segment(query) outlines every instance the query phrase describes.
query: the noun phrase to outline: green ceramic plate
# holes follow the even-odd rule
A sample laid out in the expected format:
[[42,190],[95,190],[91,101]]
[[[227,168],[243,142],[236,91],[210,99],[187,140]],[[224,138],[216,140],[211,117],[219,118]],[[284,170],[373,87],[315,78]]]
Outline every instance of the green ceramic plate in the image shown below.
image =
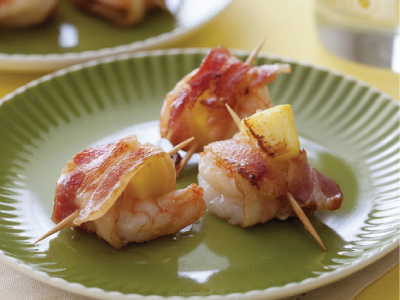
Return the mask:
[[[132,245],[118,252],[96,237],[67,228],[36,245],[32,242],[53,226],[50,218],[56,181],[67,161],[78,152],[89,146],[111,142],[130,133],[136,133],[141,141],[149,141],[167,148],[167,143],[160,141],[157,121],[164,95],[187,73],[197,67],[206,51],[197,49],[142,52],[131,56],[78,66],[49,75],[18,90],[4,98],[0,108],[0,258],[17,269],[49,284],[78,293],[108,299],[179,297],[215,299],[248,299],[254,297],[273,298],[293,295],[328,284],[351,274],[375,261],[397,246],[399,233],[399,104],[387,96],[359,81],[330,71],[291,61],[293,73],[280,76],[270,87],[271,96],[275,103],[291,103],[302,145],[308,151],[310,163],[339,183],[345,196],[343,205],[339,211],[317,213],[311,220],[329,250],[325,253],[296,219],[284,221],[275,220],[246,229],[235,227],[207,213],[196,223],[175,235],[164,237],[142,245]],[[197,166],[195,156],[178,180],[180,188],[196,180]],[[280,62],[276,57],[260,56],[257,64]],[[246,53],[236,52],[241,59]]]
[[198,29],[220,13],[230,4],[233,0],[166,0],[166,4],[169,11],[157,10],[149,13],[144,21],[129,28],[121,28],[96,17],[84,13],[75,8],[70,0],[62,0],[53,17],[49,22],[38,27],[20,30],[0,28],[0,69],[7,70],[40,71],[54,70],[91,59],[152,48],[168,44]]

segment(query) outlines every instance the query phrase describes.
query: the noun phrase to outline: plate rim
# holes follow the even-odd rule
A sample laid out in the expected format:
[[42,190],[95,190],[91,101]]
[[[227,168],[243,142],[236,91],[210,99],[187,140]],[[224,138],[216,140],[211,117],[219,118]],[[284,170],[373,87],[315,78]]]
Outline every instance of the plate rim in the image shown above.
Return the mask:
[[[134,294],[136,293],[125,294],[118,291],[106,291],[97,287],[87,287],[82,284],[70,282],[61,278],[51,276],[47,273],[36,269],[15,258],[8,256],[0,248],[0,260],[16,270],[44,283],[70,292],[99,299],[113,299],[117,300],[121,299],[144,300],[217,300],[240,299],[242,300],[280,297],[287,297],[310,291],[317,288],[321,288],[353,274],[374,263],[399,247],[400,236],[398,236],[387,243],[379,247],[346,265],[324,274],[314,277],[304,279],[298,282],[293,282],[280,286],[270,287],[263,290],[254,290],[242,293],[231,293],[223,295],[193,296],[167,296]],[[43,82],[49,81],[56,77],[64,75],[71,72],[102,64],[111,63],[122,60],[147,57],[151,56],[204,54],[214,48],[211,47],[196,47],[191,48],[178,48],[151,50],[145,50],[133,53],[127,53],[95,59],[61,69],[34,80],[18,88],[0,99],[0,106],[6,102],[11,100],[17,95]],[[289,63],[297,64],[301,66],[323,71],[337,75],[367,87],[378,92],[390,101],[393,105],[400,106],[400,102],[396,100],[387,94],[359,79],[341,72],[299,60],[267,53],[260,53],[259,57],[276,60],[282,60]],[[242,56],[249,55],[250,51],[239,49],[230,49],[231,53]]]

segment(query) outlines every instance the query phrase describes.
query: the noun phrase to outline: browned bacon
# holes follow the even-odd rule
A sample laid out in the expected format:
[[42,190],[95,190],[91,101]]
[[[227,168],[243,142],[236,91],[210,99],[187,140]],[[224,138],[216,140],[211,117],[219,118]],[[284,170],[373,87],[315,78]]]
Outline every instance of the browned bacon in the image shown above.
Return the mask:
[[267,65],[252,67],[236,58],[225,47],[217,47],[210,51],[203,60],[199,68],[186,75],[165,98],[160,116],[160,128],[161,136],[166,138],[175,145],[193,136],[195,137],[198,147],[195,151],[201,151],[204,146],[211,142],[230,138],[238,130],[226,108],[226,103],[242,118],[252,115],[259,109],[267,109],[273,105],[270,99],[267,84],[275,80],[277,74],[289,68],[288,66]]
[[146,146],[140,149],[140,144],[133,135],[129,137],[121,140],[114,144],[102,145],[86,149],[76,155],[67,165],[63,170],[62,174],[57,183],[55,200],[55,204],[53,212],[53,221],[57,223],[61,221],[67,216],[79,207],[81,210],[78,218],[74,221],[76,225],[99,217],[105,213],[110,206],[112,206],[128,183],[136,168],[153,155],[161,155],[162,151],[156,147]]

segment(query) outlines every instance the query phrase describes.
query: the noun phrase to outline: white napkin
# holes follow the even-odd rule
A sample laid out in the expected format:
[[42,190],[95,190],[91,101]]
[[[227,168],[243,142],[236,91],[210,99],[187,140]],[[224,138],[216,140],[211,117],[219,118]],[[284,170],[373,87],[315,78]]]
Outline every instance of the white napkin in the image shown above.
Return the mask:
[[344,299],[349,300],[353,299],[366,287],[378,279],[396,266],[399,262],[399,248],[397,248],[390,253],[374,263],[350,276],[331,284],[298,296],[288,298],[285,300],[331,300]]
[[[320,300],[353,299],[360,291],[396,266],[399,262],[399,250],[398,248],[381,259],[360,271],[344,279],[327,286],[318,289],[307,293],[288,298],[288,300]],[[26,300],[43,300],[64,299],[71,300],[90,300],[91,298],[71,293],[54,287],[38,281],[30,277],[15,270],[3,262],[0,262],[0,299],[17,300],[25,299]]]

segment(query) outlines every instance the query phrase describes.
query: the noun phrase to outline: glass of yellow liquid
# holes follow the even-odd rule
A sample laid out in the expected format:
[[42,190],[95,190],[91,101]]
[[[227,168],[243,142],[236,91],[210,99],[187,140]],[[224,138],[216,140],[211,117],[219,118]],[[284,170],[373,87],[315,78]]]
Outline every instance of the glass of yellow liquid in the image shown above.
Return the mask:
[[378,67],[389,68],[395,72],[400,74],[400,33],[399,10],[399,0],[315,0],[315,9],[317,30],[319,39],[323,46],[338,56],[358,62]]

